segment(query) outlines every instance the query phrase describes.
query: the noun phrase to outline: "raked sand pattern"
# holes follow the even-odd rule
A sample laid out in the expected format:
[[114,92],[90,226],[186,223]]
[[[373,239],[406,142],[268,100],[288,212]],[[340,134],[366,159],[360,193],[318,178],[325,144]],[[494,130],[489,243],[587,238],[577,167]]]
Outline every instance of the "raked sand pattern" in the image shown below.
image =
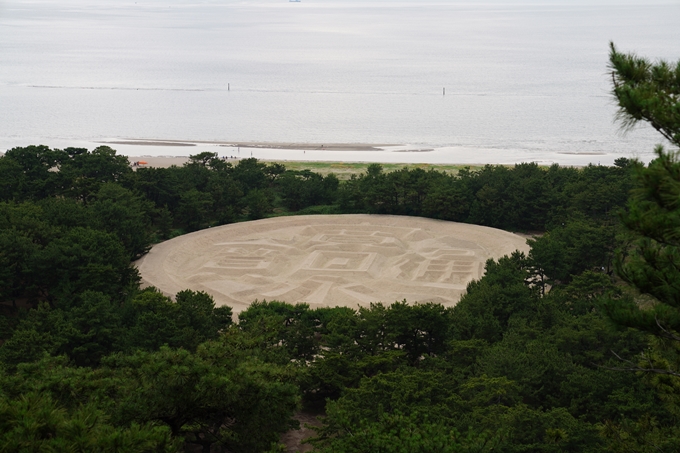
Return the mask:
[[150,252],[136,263],[146,284],[155,286],[170,296],[184,289],[205,291],[212,295],[218,305],[230,305],[237,314],[255,300],[276,300],[292,303],[308,303],[311,307],[330,306],[365,306],[372,302],[390,303],[405,299],[409,302],[436,302],[448,306],[454,305],[465,291],[467,283],[482,276],[486,259],[504,256],[516,250],[529,251],[524,238],[502,230],[466,224],[413,217],[370,215],[281,217],[221,226],[181,236],[154,246]]

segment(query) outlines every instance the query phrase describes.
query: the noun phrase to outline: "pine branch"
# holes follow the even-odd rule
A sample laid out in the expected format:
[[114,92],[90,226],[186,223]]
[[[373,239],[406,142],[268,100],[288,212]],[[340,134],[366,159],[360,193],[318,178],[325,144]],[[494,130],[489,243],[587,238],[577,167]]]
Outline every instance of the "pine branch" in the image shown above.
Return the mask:
[[631,366],[626,368],[612,367],[607,367],[595,364],[597,366],[606,369],[614,371],[618,371],[641,372],[659,374],[664,375],[668,375],[680,378],[680,372],[675,371],[670,369],[666,369],[654,368],[651,359],[643,354],[641,354],[641,357],[646,360],[649,365],[649,368],[644,368],[639,366],[635,364],[631,361],[623,358],[616,353],[612,350],[609,351],[619,360],[625,363],[631,364]]

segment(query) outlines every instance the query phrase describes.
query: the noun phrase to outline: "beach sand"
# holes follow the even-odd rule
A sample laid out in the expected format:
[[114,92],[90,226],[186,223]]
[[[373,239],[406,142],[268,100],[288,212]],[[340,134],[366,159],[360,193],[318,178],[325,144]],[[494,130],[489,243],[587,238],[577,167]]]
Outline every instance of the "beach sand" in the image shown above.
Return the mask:
[[466,224],[414,217],[371,215],[339,215],[335,216],[303,216],[281,217],[221,226],[181,236],[154,246],[149,253],[136,263],[145,285],[152,285],[171,296],[184,289],[207,292],[214,297],[217,305],[229,305],[237,314],[256,300],[276,300],[291,303],[308,303],[311,307],[344,306],[355,308],[375,302],[391,303],[405,299],[409,302],[435,302],[451,307],[459,300],[469,282],[482,276],[486,260],[509,254],[516,250],[529,252],[525,238],[502,230]]
[[[187,162],[190,155],[194,155],[205,151],[214,152],[232,162],[236,162],[240,159],[254,157],[264,161],[304,160],[306,151],[311,151],[340,156],[344,152],[377,152],[382,151],[386,148],[392,148],[398,153],[410,152],[417,153],[433,151],[430,149],[400,149],[401,145],[387,144],[345,143],[330,143],[326,144],[316,143],[260,142],[189,141],[177,140],[145,139],[119,139],[98,142],[105,145],[122,148],[131,163],[142,161],[147,163],[141,166],[166,168],[175,165],[180,166]],[[259,151],[295,151],[304,153],[295,159],[286,159],[291,155],[279,154],[280,158],[274,158],[269,154],[264,158],[260,155],[252,154]],[[147,147],[155,154],[129,154],[130,149],[140,151]],[[166,155],[157,155],[157,149],[173,153]]]
[[110,145],[158,146],[167,147],[194,147],[198,145],[212,145],[227,148],[264,149],[299,150],[356,151],[377,151],[387,147],[395,147],[401,145],[391,144],[344,143],[307,143],[277,142],[256,142],[252,141],[244,142],[205,141],[165,140],[157,139],[131,139],[127,140],[115,140],[103,141],[99,143]]

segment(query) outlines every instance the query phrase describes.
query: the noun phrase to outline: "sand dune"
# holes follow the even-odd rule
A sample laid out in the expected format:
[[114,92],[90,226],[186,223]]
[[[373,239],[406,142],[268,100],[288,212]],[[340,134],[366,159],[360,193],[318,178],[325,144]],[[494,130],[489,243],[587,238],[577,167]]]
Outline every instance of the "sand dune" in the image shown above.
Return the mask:
[[155,286],[170,296],[183,289],[201,290],[213,295],[218,305],[230,305],[237,314],[255,300],[277,300],[292,303],[304,302],[313,306],[358,306],[380,301],[387,303],[405,299],[411,302],[437,302],[449,306],[454,305],[464,292],[468,282],[481,277],[486,259],[500,257],[516,250],[529,251],[524,238],[501,230],[465,224],[413,217],[366,215],[340,215],[336,216],[301,216],[277,218],[220,226],[182,236],[154,246],[150,252],[136,263],[146,284]]

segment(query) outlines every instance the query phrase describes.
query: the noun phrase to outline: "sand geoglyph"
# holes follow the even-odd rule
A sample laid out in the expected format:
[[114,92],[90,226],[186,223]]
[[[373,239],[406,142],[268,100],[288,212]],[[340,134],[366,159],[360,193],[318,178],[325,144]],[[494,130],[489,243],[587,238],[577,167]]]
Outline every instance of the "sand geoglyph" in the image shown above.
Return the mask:
[[371,215],[336,215],[283,217],[226,225],[189,234],[158,244],[145,256],[136,263],[146,284],[155,286],[170,296],[185,289],[206,291],[212,295],[218,305],[230,305],[237,314],[255,300],[277,300],[292,303],[306,302],[311,306],[348,306],[354,308],[374,302],[390,303],[405,299],[410,302],[438,302],[446,306],[455,305],[469,281],[481,277],[486,259],[500,257],[516,250],[529,251],[524,238],[501,230],[473,225],[414,217]]

